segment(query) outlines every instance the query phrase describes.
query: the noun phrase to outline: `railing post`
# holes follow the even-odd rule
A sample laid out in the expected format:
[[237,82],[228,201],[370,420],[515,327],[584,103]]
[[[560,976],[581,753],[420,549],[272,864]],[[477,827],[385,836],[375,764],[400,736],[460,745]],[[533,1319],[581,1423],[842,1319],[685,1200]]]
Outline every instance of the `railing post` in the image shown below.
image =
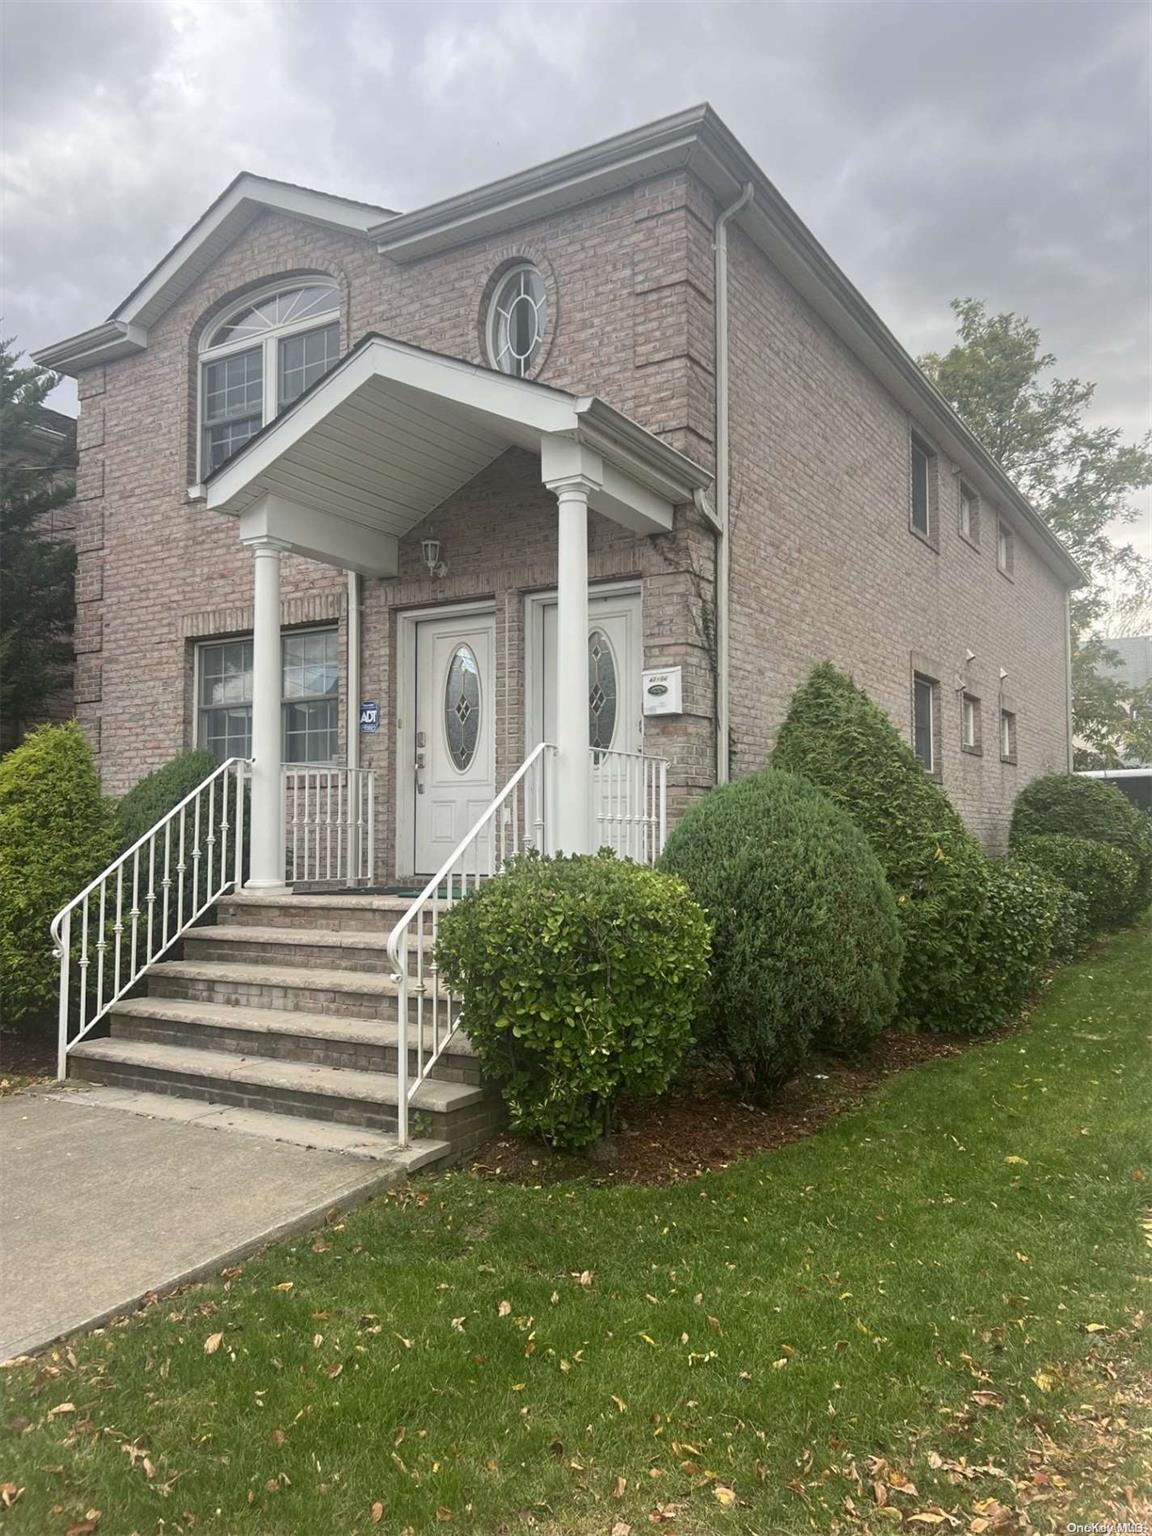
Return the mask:
[[59,937],[59,981],[57,1078],[61,1081],[65,1080],[67,1070],[68,1026],[70,1003],[70,955],[71,909],[64,914]]
[[400,1149],[407,1147],[409,1139],[408,1116],[408,1085],[409,1075],[408,1060],[409,982],[408,935],[406,929],[398,953],[398,962],[396,978],[398,987],[397,1006],[398,1031],[397,1036],[397,1142]]
[[666,837],[667,807],[667,760],[661,759],[659,769],[659,804],[658,811],[659,825],[658,844],[656,852],[658,858],[662,853],[665,845]]
[[233,817],[234,853],[234,888],[239,891],[243,883],[244,815],[246,776],[246,765],[242,762],[238,762],[234,770],[236,799]]

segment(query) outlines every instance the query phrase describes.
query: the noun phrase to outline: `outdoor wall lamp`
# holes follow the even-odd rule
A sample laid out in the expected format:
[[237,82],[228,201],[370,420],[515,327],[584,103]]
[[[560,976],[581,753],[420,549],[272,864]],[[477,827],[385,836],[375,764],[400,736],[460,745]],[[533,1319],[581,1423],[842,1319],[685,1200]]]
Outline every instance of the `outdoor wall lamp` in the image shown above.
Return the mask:
[[435,580],[444,577],[447,573],[448,567],[440,558],[440,541],[436,539],[424,539],[422,543],[422,554],[431,578]]

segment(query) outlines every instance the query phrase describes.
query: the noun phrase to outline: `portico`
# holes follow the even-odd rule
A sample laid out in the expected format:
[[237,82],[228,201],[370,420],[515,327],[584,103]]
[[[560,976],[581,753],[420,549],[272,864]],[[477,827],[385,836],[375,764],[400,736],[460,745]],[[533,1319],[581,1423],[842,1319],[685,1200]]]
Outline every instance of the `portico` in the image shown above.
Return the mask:
[[[207,506],[237,518],[241,541],[252,550],[254,595],[251,848],[249,886],[272,889],[285,881],[280,712],[280,561],[288,551],[367,577],[395,578],[399,570],[400,540],[509,448],[524,449],[538,458],[541,484],[555,497],[557,538],[554,686],[556,700],[584,700],[588,694],[588,513],[592,509],[639,535],[669,532],[677,505],[701,502],[711,479],[707,472],[601,400],[572,394],[375,336],[367,336],[344,360],[216,472],[206,484]],[[560,706],[555,713],[552,847],[585,852],[590,844],[592,770],[584,709]]]

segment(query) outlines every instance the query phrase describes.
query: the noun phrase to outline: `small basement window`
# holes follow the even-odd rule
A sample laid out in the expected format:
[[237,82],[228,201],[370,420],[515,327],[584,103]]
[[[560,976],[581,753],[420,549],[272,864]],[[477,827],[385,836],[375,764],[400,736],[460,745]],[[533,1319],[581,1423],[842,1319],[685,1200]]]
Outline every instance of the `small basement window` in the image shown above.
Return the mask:
[[917,673],[913,677],[913,749],[928,774],[936,772],[935,736],[938,712],[937,692],[938,686],[935,680]]

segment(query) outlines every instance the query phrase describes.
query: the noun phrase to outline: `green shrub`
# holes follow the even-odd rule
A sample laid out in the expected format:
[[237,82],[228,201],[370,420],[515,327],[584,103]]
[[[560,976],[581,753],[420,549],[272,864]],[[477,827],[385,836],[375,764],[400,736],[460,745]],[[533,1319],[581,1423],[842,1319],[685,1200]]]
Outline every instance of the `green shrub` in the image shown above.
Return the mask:
[[744,1089],[760,1097],[795,1073],[813,1046],[849,1053],[864,1049],[892,1018],[903,946],[895,902],[879,863],[860,830],[814,786],[790,774],[769,770],[714,789],[686,813],[668,840],[660,867],[681,876],[712,922],[712,963],[702,1002],[700,1039],[726,1055]]
[[1013,851],[1018,860],[1038,867],[1069,889],[1082,895],[1085,901],[1087,926],[1091,932],[1100,932],[1122,924],[1133,908],[1138,872],[1135,862],[1128,854],[1110,843],[1094,841],[1088,838],[1051,833],[1020,836],[1016,839]]
[[1046,887],[1052,915],[1052,925],[1050,937],[1050,963],[1061,965],[1070,963],[1083,953],[1092,936],[1087,899],[1081,892],[1073,890],[1040,866],[1017,859],[1014,854],[1007,862],[1011,864],[1026,863],[1035,879]]
[[193,791],[217,768],[218,762],[212,753],[203,749],[194,749],[182,753],[138,781],[119,802],[118,815],[122,850],[132,845]]
[[1016,799],[1011,826],[1011,841],[1014,846],[1025,837],[1053,834],[1081,838],[1118,848],[1135,862],[1136,874],[1127,909],[1121,914],[1120,921],[1130,920],[1144,911],[1152,897],[1152,822],[1113,784],[1076,775],[1050,775],[1031,781]]
[[598,855],[549,858],[525,855],[508,863],[505,872],[453,906],[441,921],[436,956],[447,982],[462,999],[462,1022],[484,1071],[500,1084],[514,1125],[560,1147],[577,1148],[596,1140],[606,1128],[619,1093],[656,1093],[665,1089],[691,1040],[698,995],[706,974],[709,940],[707,920],[680,880],[616,858],[606,851]]
[[[973,1034],[991,1030],[1018,1013],[1041,978],[1053,954],[1057,932],[1071,920],[1066,895],[1038,869],[1015,860],[988,860],[984,869],[985,897],[970,980],[971,996],[965,1015],[967,1030]],[[1062,931],[1059,941],[1066,942]]]
[[54,914],[109,864],[116,853],[115,814],[102,798],[98,774],[87,742],[75,721],[61,726],[45,726],[29,734],[22,744],[0,759],[0,891],[0,1006],[6,1027],[53,1008],[58,982],[58,963],[53,956],[49,927]]
[[920,1028],[947,1031],[986,1028],[984,1007],[970,989],[988,889],[984,855],[941,790],[930,778],[885,714],[860,690],[829,663],[822,663],[795,693],[772,758],[772,765],[804,776],[825,792],[863,831],[880,861],[897,900],[906,942],[898,1008],[899,1016]]

